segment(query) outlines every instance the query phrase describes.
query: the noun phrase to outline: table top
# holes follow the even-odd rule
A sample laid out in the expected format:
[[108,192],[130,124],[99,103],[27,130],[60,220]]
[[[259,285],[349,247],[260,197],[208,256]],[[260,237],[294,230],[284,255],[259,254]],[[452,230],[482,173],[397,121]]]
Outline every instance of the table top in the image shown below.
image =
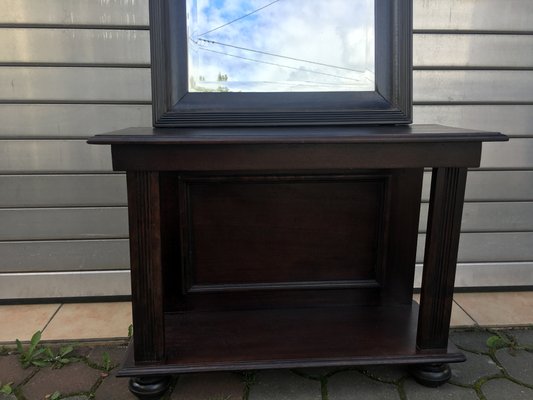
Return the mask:
[[317,144],[321,143],[336,144],[377,143],[381,144],[392,143],[433,143],[468,142],[507,141],[508,137],[500,133],[456,128],[439,125],[389,125],[385,126],[325,126],[299,127],[289,126],[285,127],[185,128],[163,128],[141,127],[129,128],[94,136],[88,140],[88,144],[101,144],[124,145],[128,144],[179,145],[245,144]]

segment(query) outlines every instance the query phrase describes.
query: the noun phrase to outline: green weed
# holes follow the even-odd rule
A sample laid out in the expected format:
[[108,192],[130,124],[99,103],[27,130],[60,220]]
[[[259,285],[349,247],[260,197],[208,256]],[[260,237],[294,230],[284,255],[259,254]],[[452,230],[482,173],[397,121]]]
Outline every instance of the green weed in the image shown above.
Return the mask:
[[41,331],[35,332],[30,341],[30,344],[27,349],[24,349],[19,339],[16,339],[16,343],[21,363],[23,368],[27,368],[31,366],[44,367],[48,365],[45,361],[45,354],[46,348],[40,347],[38,346],[41,339]]
[[13,393],[12,382],[5,384],[1,384],[0,382],[0,394],[4,394],[8,395]]
[[107,352],[103,352],[102,357],[103,361],[102,366],[106,372],[108,372],[112,370],[115,366],[112,362],[112,361],[108,353]]
[[66,346],[60,348],[56,355],[50,347],[40,346],[41,336],[41,331],[35,332],[30,341],[30,345],[25,349],[19,339],[16,339],[17,350],[23,368],[27,368],[31,366],[35,366],[40,368],[50,366],[53,368],[60,368],[67,364],[78,360],[78,358],[69,356],[74,350],[74,347],[70,345]]

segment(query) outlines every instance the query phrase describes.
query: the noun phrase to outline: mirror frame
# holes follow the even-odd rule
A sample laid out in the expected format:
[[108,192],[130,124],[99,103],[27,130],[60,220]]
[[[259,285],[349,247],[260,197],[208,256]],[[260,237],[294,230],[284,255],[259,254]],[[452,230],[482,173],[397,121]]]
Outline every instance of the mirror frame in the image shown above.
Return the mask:
[[188,60],[187,53],[186,0],[149,0],[152,80],[152,97],[153,123],[155,127],[273,126],[310,125],[408,124],[412,122],[412,0],[375,0],[375,61],[376,91],[335,92],[260,92],[244,93],[230,92],[218,93],[188,92]]

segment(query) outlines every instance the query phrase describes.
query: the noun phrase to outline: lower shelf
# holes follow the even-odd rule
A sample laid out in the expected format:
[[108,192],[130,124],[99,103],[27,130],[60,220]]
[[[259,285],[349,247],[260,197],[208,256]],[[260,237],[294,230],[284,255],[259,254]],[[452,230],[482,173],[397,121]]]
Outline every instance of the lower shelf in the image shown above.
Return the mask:
[[382,364],[446,363],[464,361],[466,357],[450,344],[446,353],[416,352],[416,333],[418,313],[418,305],[413,302],[413,306],[407,305],[381,306],[320,307],[292,309],[195,312],[177,314],[167,314],[165,318],[166,361],[158,364],[135,364],[133,357],[133,347],[130,342],[127,358],[118,376],[129,376],[194,372],[281,368]]

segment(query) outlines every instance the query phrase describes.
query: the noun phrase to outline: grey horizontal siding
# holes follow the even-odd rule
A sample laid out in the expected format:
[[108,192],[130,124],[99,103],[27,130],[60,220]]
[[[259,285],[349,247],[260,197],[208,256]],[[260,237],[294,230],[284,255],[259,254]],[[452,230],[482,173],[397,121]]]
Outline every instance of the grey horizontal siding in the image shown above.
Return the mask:
[[533,105],[438,105],[434,106],[426,105],[427,106],[419,105],[414,107],[414,123],[420,124],[433,123],[466,128],[501,132],[507,135],[514,136],[533,136]]
[[[455,283],[455,287],[465,288],[482,287],[493,288],[496,290],[501,290],[501,288],[518,287],[528,285],[533,281],[533,262],[498,262],[494,263],[485,262],[481,263],[458,263]],[[415,287],[420,287],[422,274],[422,264],[417,264],[415,271],[415,277],[414,281]]]
[[134,126],[151,126],[152,122],[151,105],[69,104],[0,104],[0,137],[9,138],[33,137],[37,138],[64,137],[79,137],[88,138],[94,134],[103,133]]
[[413,94],[414,102],[441,102],[445,103],[464,102],[533,102],[533,74],[529,71],[491,71],[465,70],[461,71],[451,70],[430,70],[426,71],[414,71]]
[[47,172],[68,172],[77,171],[90,172],[97,171],[106,172],[111,171],[111,158],[109,146],[91,146],[82,140],[48,140],[44,141],[34,140],[2,140],[0,144],[0,171],[13,173],[26,172],[42,173]]
[[532,31],[533,23],[533,3],[529,0],[414,0],[414,29],[449,30],[471,30],[494,31]]
[[148,0],[47,0],[2,0],[2,11],[0,15],[0,23],[9,24],[32,24],[37,25],[41,24],[64,25],[119,25],[142,26],[148,25]]
[[32,241],[10,242],[0,242],[0,272],[40,272],[63,271],[92,270],[116,270],[129,268],[128,239],[107,239],[105,240],[79,240],[57,241]]
[[126,206],[126,177],[122,174],[100,174],[96,175],[89,174],[85,175],[8,175],[0,176],[0,208],[45,207],[122,206]]
[[[495,201],[533,201],[533,171],[488,171],[472,170],[468,173],[465,197],[466,202]],[[423,201],[428,201],[429,199],[431,172],[425,172],[422,196]]]
[[[148,25],[148,0],[4,0],[0,19],[0,71],[0,209],[0,298],[24,298],[129,294],[129,284],[124,174],[112,174],[109,146],[88,146],[83,139],[91,135],[132,126],[151,126]],[[514,137],[508,144],[485,144],[481,171],[469,172],[457,279],[458,286],[485,286],[533,284],[532,232],[533,226],[533,83],[533,63],[533,26],[533,2],[526,0],[414,0],[415,19],[414,53],[415,123],[433,123],[503,132]],[[423,199],[427,201],[430,181],[426,172]],[[422,222],[428,206],[424,203]],[[417,259],[421,263],[421,247]]]
[[[533,231],[533,202],[490,202],[488,203],[464,203],[461,227],[461,232],[502,232]],[[419,227],[420,232],[426,232],[426,227],[428,204],[422,203]]]
[[500,68],[510,67],[514,68],[521,67],[530,69],[533,65],[533,36],[525,35],[486,35],[464,34],[416,34],[413,39],[414,53],[413,64],[417,67],[439,66],[444,68],[449,67],[458,67],[462,68],[469,67],[496,67]]
[[[515,0],[503,2],[496,0],[414,0],[414,28],[420,32],[414,36],[414,68],[431,70],[417,72],[414,77],[415,101],[433,103],[438,105],[415,105],[414,110],[414,123],[437,123],[468,128],[500,131],[513,137],[533,136],[533,108],[529,105],[517,105],[511,103],[531,103],[533,25],[533,3],[528,0]],[[533,151],[527,140],[513,140],[506,145],[484,144],[483,149],[482,167],[501,170],[469,172],[465,199],[470,202],[482,201],[479,207],[466,203],[463,218],[463,232],[471,229],[488,230],[482,233],[461,233],[456,285],[460,287],[483,286],[516,286],[533,284],[532,232],[527,221],[531,212],[527,205],[533,193],[533,183],[530,170]],[[424,235],[420,235],[417,262],[422,262]],[[429,194],[428,174],[426,172],[423,198],[426,202]],[[496,232],[510,228],[511,230],[525,228],[525,232]],[[421,268],[419,264],[415,281],[420,286]],[[466,105],[461,102],[480,104]]]
[[[463,263],[502,262],[509,262],[528,261],[533,260],[533,232],[488,232],[486,233],[462,233],[460,239],[458,258],[458,262]],[[425,234],[419,234],[417,253],[417,263],[422,263],[423,259],[425,238]]]
[[0,241],[51,240],[82,239],[115,238],[126,238],[128,234],[127,213],[126,207],[108,207],[104,208],[62,208],[4,209],[0,209]]
[[0,28],[0,63],[70,63],[103,64],[150,64],[149,41],[149,31],[126,30],[78,29],[64,29]]
[[481,168],[493,168],[508,169],[512,168],[519,169],[529,169],[533,168],[533,139],[511,139],[509,142],[496,144],[497,143],[484,143],[481,161]]
[[112,271],[85,271],[9,273],[0,273],[0,291],[2,299],[29,299],[75,297],[110,296],[122,296],[130,294],[130,273],[126,270]]
[[[0,203],[2,207],[18,207],[0,210],[0,238],[9,242],[0,242],[0,298],[30,298],[128,295],[130,290],[128,266],[126,208],[108,207],[125,201],[125,176],[112,174],[90,175],[87,171],[111,171],[109,148],[89,146],[80,141],[48,140],[52,138],[87,137],[93,134],[133,126],[151,125],[149,68],[140,68],[149,65],[148,0],[3,0],[0,22],[0,76],[0,138],[35,137],[43,140],[4,140],[0,142],[0,188]],[[20,167],[22,172],[36,175],[11,175]],[[76,205],[92,205],[93,208],[69,208]],[[68,175],[51,175],[47,173],[62,171]],[[71,174],[73,169],[83,172],[81,176]],[[41,240],[50,236],[60,240]],[[88,103],[125,103],[116,105]],[[44,209],[32,208],[37,206],[52,207]]]
[[101,68],[79,67],[0,67],[0,100],[9,102],[16,101],[74,101],[78,102],[97,101],[108,101],[125,102],[142,101],[149,102],[151,98],[150,85],[150,68]]

